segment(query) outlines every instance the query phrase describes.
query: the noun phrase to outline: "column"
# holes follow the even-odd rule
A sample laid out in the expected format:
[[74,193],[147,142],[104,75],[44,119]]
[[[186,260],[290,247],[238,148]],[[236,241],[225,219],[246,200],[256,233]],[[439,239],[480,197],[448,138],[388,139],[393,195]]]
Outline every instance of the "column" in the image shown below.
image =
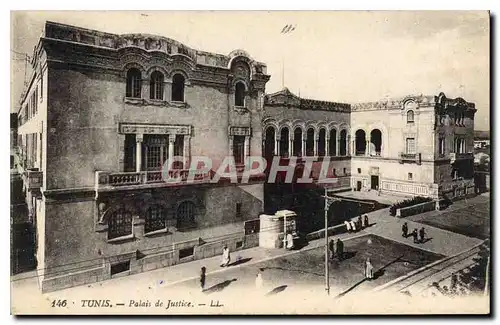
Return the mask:
[[136,134],[136,172],[140,172],[142,168],[141,164],[142,162],[142,150],[143,134]]
[[[168,159],[173,159],[174,155],[174,148],[175,138],[175,134],[169,134],[168,145]],[[169,164],[169,170],[171,166],[173,165]]]
[[233,156],[233,145],[234,137],[235,136],[231,135],[229,137],[229,146],[228,153],[229,151],[229,156]]
[[329,148],[330,150],[329,145],[330,141],[329,137],[326,137],[325,142],[325,156],[329,156],[333,155],[331,154]]
[[278,156],[280,155],[280,137],[276,136],[275,145],[275,155]]
[[245,136],[244,149],[244,162],[246,162],[248,157],[250,156],[250,136],[246,135],[248,136]]
[[184,135],[184,145],[183,150],[184,164],[183,168],[186,169],[190,169],[190,135]]
[[302,156],[306,156],[306,134],[305,136],[303,132],[302,142],[301,143],[302,147],[301,145],[301,150]]
[[335,154],[336,156],[340,156],[340,147],[341,141],[339,137],[336,141],[337,141],[336,151]]
[[365,148],[366,148],[365,150],[365,154],[366,156],[370,156],[371,154],[370,150],[371,146],[370,138],[367,137],[365,140],[366,145]]
[[315,134],[314,139],[314,144],[313,148],[314,152],[313,156],[316,157],[318,156],[318,147],[319,137],[317,138]]

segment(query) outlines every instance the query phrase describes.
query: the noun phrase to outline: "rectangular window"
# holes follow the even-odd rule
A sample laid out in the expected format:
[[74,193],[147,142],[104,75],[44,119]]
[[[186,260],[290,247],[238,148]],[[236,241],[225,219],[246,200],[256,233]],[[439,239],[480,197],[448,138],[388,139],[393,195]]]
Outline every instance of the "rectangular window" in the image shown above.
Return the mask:
[[415,154],[416,152],[415,138],[406,138],[406,153],[409,154]]
[[130,269],[130,260],[125,262],[115,264],[110,267],[111,276],[124,272],[129,271]]
[[243,164],[244,162],[244,154],[245,136],[243,136],[235,135],[233,139],[233,155],[236,164]]
[[126,134],[125,136],[124,153],[124,171],[127,172],[133,172],[135,171],[136,147],[135,135],[131,134]]
[[346,175],[347,175],[347,169],[345,168],[343,168],[343,174]]
[[408,173],[408,180],[412,180],[413,178],[413,174],[412,173]]
[[333,176],[336,176],[336,170],[337,169],[333,168]]
[[361,168],[357,168],[358,175],[359,174],[361,174]]
[[[177,135],[175,136],[174,149],[174,157],[184,157],[184,136],[182,135]],[[176,161],[173,166],[173,169],[182,169],[184,164],[180,161]]]
[[439,155],[444,155],[445,153],[445,139],[444,137],[440,137],[439,140]]
[[179,250],[179,259],[180,259],[192,256],[194,255],[194,247],[191,247],[187,248]]
[[145,149],[144,151],[145,155],[144,159],[145,163],[145,169],[151,171],[157,170],[161,170],[162,167],[165,161],[168,157],[168,136],[162,135],[144,135]]

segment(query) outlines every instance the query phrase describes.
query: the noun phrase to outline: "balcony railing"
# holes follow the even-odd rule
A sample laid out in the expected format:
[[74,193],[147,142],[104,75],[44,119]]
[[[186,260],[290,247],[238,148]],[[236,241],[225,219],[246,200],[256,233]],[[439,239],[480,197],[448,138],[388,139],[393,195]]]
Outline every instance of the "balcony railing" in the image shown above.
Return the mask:
[[163,171],[152,171],[130,172],[112,172],[96,171],[96,188],[129,186],[142,186],[152,184],[159,184],[163,183],[167,186],[209,182],[211,178],[211,172],[206,172],[194,171],[193,180],[188,179],[191,171],[187,169],[176,169],[174,170],[170,170],[168,173],[170,179],[164,179]]
[[421,153],[406,153],[400,152],[399,155],[399,162],[401,163],[410,162],[414,163],[421,164]]
[[473,153],[450,153],[450,163],[454,163],[457,160],[474,159],[474,157]]

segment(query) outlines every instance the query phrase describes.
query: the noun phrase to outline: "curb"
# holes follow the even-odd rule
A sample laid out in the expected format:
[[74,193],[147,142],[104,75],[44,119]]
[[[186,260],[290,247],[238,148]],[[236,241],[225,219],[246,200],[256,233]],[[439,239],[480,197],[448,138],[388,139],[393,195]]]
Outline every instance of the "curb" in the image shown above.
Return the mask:
[[455,255],[446,257],[440,260],[434,262],[412,271],[407,274],[388,282],[371,290],[374,292],[378,292],[386,289],[417,274],[425,271],[435,266],[446,262],[463,254],[470,252],[480,246],[484,243],[484,241]]

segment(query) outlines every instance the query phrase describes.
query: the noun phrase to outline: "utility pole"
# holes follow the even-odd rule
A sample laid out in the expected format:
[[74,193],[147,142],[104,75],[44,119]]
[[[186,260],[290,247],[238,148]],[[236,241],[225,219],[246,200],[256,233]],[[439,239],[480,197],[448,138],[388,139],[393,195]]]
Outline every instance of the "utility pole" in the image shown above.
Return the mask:
[[[329,252],[328,231],[328,213],[330,205],[334,202],[339,201],[341,199],[329,197],[327,194],[328,194],[328,189],[325,185],[324,192],[325,205],[324,208],[325,234],[324,232],[325,240],[325,289],[327,293],[327,295],[330,295],[329,272]],[[338,180],[334,178],[335,182]]]

